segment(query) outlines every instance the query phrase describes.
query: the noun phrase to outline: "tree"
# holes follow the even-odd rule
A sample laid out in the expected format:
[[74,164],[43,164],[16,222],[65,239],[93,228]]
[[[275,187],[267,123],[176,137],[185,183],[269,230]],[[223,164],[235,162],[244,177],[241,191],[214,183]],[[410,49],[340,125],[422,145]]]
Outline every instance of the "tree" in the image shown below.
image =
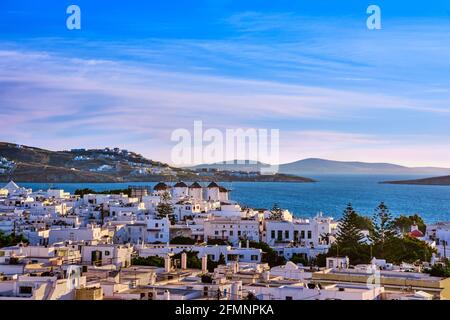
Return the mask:
[[326,262],[327,254],[318,254],[313,260],[311,264],[319,267],[324,267],[326,266]]
[[270,212],[270,217],[268,217],[272,220],[282,220],[283,216],[283,210],[279,207],[277,203],[275,203],[272,208]]
[[213,279],[211,275],[207,274],[203,274],[202,276],[201,274],[201,279],[202,283],[211,284],[213,281]]
[[413,263],[417,261],[430,261],[432,254],[436,252],[436,250],[430,247],[427,243],[423,241],[406,235],[402,237],[395,237],[385,246],[385,250],[384,257],[387,261],[397,264],[404,262],[409,263]]
[[7,235],[0,231],[0,248],[4,247],[13,246],[14,246],[20,243],[28,243],[28,240],[22,235],[17,235],[13,233]]
[[201,264],[201,259],[198,258],[198,251],[187,251],[185,250],[181,253],[175,254],[172,258],[174,261],[177,260],[181,261],[181,257],[182,253],[186,253],[186,259],[187,257],[186,264],[187,268],[194,269],[201,269],[202,265]]
[[218,267],[219,263],[209,258],[209,257],[208,255],[207,262],[207,268],[209,272],[214,272],[214,269]]
[[164,258],[159,257],[155,256],[151,256],[147,257],[136,257],[132,258],[132,265],[151,266],[160,267],[164,267],[165,261],[164,263]]
[[369,254],[368,255],[369,250],[368,246],[362,243],[364,237],[358,224],[358,215],[350,203],[344,211],[343,217],[339,221],[339,227],[336,238],[335,244],[331,246],[328,255],[331,256],[348,256],[350,260],[355,264],[367,262]]
[[285,261],[284,257],[278,255],[277,252],[272,249],[268,244],[264,242],[260,242],[250,241],[249,244],[250,248],[254,248],[261,249],[263,252],[261,261],[264,263],[268,263],[270,267],[278,266],[280,265],[284,265]]
[[245,300],[253,301],[258,300],[256,296],[253,292],[248,292],[247,296]]
[[224,257],[223,253],[221,253],[219,257],[218,264],[219,265],[226,265],[225,255]]
[[174,238],[170,240],[170,244],[186,245],[190,245],[195,244],[195,240],[191,238],[187,237],[179,236],[178,237],[174,237]]
[[363,240],[363,236],[359,227],[357,223],[358,219],[358,214],[354,210],[351,204],[348,205],[344,212],[343,217],[339,221],[339,226],[336,239],[336,243],[339,247],[343,248],[348,247],[355,247],[361,244],[362,240]]
[[421,232],[425,234],[426,230],[426,226],[425,223],[421,217],[417,214],[416,214],[412,216],[406,216],[402,215],[396,218],[393,223],[396,228],[403,234],[409,233],[411,230],[411,226],[415,224],[416,224]]
[[207,240],[207,245],[221,245],[219,246],[226,245],[230,245],[230,243],[226,240],[222,239],[218,239],[210,238]]
[[357,216],[355,219],[355,224],[359,230],[367,230],[371,231],[373,228],[373,224],[372,219],[366,216],[358,215]]
[[384,251],[385,245],[391,241],[396,235],[396,233],[393,219],[387,206],[382,201],[376,209],[374,215],[372,219],[373,225],[373,229],[371,230],[370,237],[373,243],[375,250],[376,254],[383,258],[384,258]]
[[443,262],[445,263],[438,263],[432,266],[431,270],[429,272],[430,275],[433,276],[439,277],[443,277],[447,278],[450,277],[450,260],[448,259],[447,259]]
[[171,199],[170,195],[166,190],[161,196],[161,200],[156,209],[158,217],[163,218],[168,217],[172,224],[175,222],[174,208],[170,201]]
[[308,266],[309,264],[309,262],[303,255],[299,254],[293,254],[292,259],[291,257],[290,261],[296,264],[302,264],[304,266]]

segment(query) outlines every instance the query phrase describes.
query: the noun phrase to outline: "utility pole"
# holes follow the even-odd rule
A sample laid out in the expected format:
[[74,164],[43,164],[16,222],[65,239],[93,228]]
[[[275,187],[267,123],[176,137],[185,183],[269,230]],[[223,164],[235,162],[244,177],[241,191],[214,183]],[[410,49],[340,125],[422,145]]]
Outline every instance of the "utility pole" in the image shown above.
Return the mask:
[[447,258],[446,253],[446,249],[447,241],[445,240],[443,240],[444,253],[444,257],[445,261]]
[[217,300],[220,300],[221,296],[221,292],[220,287],[217,291]]

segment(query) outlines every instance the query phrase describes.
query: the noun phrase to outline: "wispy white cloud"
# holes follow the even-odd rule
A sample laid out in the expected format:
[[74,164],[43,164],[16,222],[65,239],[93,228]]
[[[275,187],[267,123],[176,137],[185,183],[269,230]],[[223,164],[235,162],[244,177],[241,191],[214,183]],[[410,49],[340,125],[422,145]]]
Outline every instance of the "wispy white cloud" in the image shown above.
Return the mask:
[[[273,15],[264,19],[253,12],[230,18],[231,23],[245,33],[245,37],[226,40],[154,40],[122,43],[77,43],[74,54],[50,45],[43,51],[12,43],[0,50],[0,119],[3,125],[2,139],[54,148],[81,146],[119,145],[165,161],[169,160],[171,131],[177,128],[191,128],[194,120],[203,120],[207,127],[226,128],[263,126],[282,129],[282,160],[293,160],[308,156],[342,159],[350,154],[356,160],[382,160],[387,155],[395,162],[431,164],[445,162],[446,153],[430,151],[448,147],[448,131],[443,131],[419,143],[416,138],[395,132],[397,128],[384,128],[381,121],[377,132],[371,123],[392,116],[397,117],[399,129],[403,128],[402,116],[412,113],[448,117],[450,97],[445,89],[449,79],[438,75],[431,84],[423,85],[426,79],[407,77],[412,74],[419,73],[428,65],[435,72],[443,55],[450,52],[448,42],[440,43],[428,33],[417,36],[418,46],[410,45],[412,36],[407,37],[401,28],[384,40],[375,36],[368,40],[368,33],[358,32],[347,38],[336,34],[336,39],[306,36],[304,40],[296,39],[268,44],[249,37],[255,33],[284,28],[286,23],[293,24],[294,16]],[[364,130],[363,125],[345,128],[342,124],[348,122],[370,126],[372,130]],[[317,24],[302,26],[304,34],[315,31]],[[434,59],[429,62],[422,45],[432,47],[426,53]],[[419,147],[430,152],[426,155],[413,152]],[[309,122],[318,126],[310,130]],[[95,47],[95,55],[89,52]],[[403,150],[403,155],[394,150]]]

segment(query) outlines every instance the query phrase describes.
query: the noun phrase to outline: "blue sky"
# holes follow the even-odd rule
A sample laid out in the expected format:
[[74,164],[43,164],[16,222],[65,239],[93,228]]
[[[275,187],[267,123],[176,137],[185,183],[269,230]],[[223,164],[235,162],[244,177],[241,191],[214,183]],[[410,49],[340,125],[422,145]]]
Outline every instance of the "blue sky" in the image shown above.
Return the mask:
[[[203,120],[205,128],[280,128],[281,142],[281,163],[309,157],[349,160],[392,162],[413,166],[422,165],[450,166],[450,1],[439,1],[289,0],[267,1],[263,0],[133,1],[127,3],[112,1],[49,1],[2,0],[0,4],[0,102],[1,140],[42,147],[54,150],[81,147],[117,146],[140,152],[156,160],[170,161],[171,133],[176,128],[192,128],[193,120]],[[382,12],[382,30],[369,31],[366,27],[366,9],[371,4],[380,5]],[[73,3],[81,7],[82,30],[69,31],[66,27],[66,8]]]

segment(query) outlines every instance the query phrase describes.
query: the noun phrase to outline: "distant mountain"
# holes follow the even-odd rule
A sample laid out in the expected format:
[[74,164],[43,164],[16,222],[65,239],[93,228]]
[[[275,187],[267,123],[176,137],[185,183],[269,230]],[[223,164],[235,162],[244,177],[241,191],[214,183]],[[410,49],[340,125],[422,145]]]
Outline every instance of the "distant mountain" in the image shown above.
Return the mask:
[[412,180],[390,181],[381,182],[381,183],[386,184],[391,184],[412,185],[433,185],[446,186],[450,186],[450,176],[442,176],[440,177],[436,177],[420,179]]
[[259,172],[263,168],[271,167],[270,165],[255,161],[245,160],[233,160],[231,161],[223,162],[211,164],[203,164],[191,167],[188,167],[188,169],[195,170],[200,170],[204,169],[209,170],[214,169],[222,171],[233,171],[238,172],[236,171],[251,172]]
[[[387,163],[376,163],[354,162],[337,161],[314,158],[310,158],[290,163],[279,165],[279,173],[297,175],[310,175],[333,174],[355,174],[400,175],[445,175],[450,174],[450,168],[420,167],[407,167],[399,165]],[[202,168],[235,171],[257,171],[261,168],[269,166],[261,163],[246,163],[243,161],[235,161],[235,163],[221,163],[205,165],[199,165],[192,168],[197,170]]]
[[377,163],[355,162],[336,161],[320,159],[310,158],[291,163],[280,165],[280,172],[288,174],[339,174],[386,174],[399,175],[403,174],[407,175],[422,174],[434,174],[441,175],[450,174],[450,168],[418,167],[407,167],[399,165],[387,163]]

